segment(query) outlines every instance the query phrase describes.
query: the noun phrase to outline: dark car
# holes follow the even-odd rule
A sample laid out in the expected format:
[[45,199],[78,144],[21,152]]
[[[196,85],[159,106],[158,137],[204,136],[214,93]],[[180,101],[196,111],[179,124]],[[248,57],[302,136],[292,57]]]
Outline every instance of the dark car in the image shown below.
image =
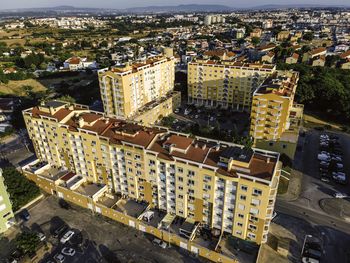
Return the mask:
[[58,237],[63,233],[67,231],[69,228],[67,224],[63,224],[61,225],[53,231],[53,237],[57,238]]
[[30,215],[28,210],[27,209],[23,209],[20,214],[20,216],[23,220],[28,221],[30,219]]
[[58,202],[60,207],[68,210],[70,207],[69,203],[67,202],[63,199],[59,199],[59,201]]

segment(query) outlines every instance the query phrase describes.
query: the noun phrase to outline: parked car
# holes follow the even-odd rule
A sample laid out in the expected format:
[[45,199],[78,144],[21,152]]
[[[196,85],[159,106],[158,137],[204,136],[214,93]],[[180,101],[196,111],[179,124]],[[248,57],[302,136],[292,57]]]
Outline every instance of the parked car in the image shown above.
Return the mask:
[[317,158],[319,158],[317,159],[321,161],[325,161],[329,162],[331,159],[331,157],[329,155],[323,154],[318,154]]
[[61,252],[63,255],[70,256],[74,256],[75,254],[75,250],[72,248],[64,247]]
[[334,193],[334,197],[337,198],[346,198],[347,196],[348,195],[339,192],[335,192],[337,193]]
[[163,241],[159,239],[155,238],[152,242],[153,244],[157,245],[162,248],[164,249],[167,248],[167,244]]
[[37,236],[40,240],[40,241],[44,241],[46,238],[45,234],[41,232],[39,232],[38,231]]
[[186,108],[188,109],[185,109],[184,114],[184,115],[188,115],[193,111],[189,108]]
[[174,113],[178,114],[180,111],[180,109],[178,108],[176,109],[175,109]]
[[68,225],[64,224],[61,225],[57,228],[54,230],[53,235],[56,238],[60,236],[58,235],[60,235],[68,230]]
[[23,220],[28,221],[30,219],[30,215],[28,210],[27,209],[23,209],[20,214],[20,216]]
[[70,230],[69,231],[68,230],[60,240],[60,242],[64,244],[71,239],[74,234],[74,231]]
[[331,182],[330,181],[329,177],[325,176],[321,176],[321,181],[329,183],[327,182]]
[[63,199],[61,197],[58,202],[60,207],[68,210],[70,207],[69,203]]
[[54,257],[54,259],[58,262],[63,263],[65,261],[65,257],[61,254],[56,254]]

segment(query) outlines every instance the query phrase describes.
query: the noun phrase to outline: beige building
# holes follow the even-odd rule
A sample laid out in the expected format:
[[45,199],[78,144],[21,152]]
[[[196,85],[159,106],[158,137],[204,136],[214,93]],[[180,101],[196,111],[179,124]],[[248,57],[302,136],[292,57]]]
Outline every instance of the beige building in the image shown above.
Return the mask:
[[[136,218],[142,219],[148,211],[162,210],[164,218],[162,222],[166,221],[171,224],[175,217],[183,218],[186,222],[185,226],[176,227],[172,231],[185,238],[179,245],[183,248],[188,240],[194,242],[198,225],[260,244],[266,241],[273,213],[280,173],[279,154],[269,151],[246,149],[241,146],[230,143],[176,133],[162,128],[149,128],[105,116],[101,113],[91,111],[85,106],[52,101],[33,108],[27,109],[23,113],[28,132],[39,160],[23,168],[25,174],[45,191],[112,218],[118,218],[123,221],[128,214],[128,206],[123,204],[134,201],[142,202],[142,209],[129,215],[129,226],[136,227]],[[124,197],[116,203],[116,195]]]
[[241,63],[243,62],[222,61],[200,60],[198,59],[188,64],[188,102],[198,105],[204,105],[208,107],[216,107],[220,105],[225,108],[233,108],[239,110],[250,110],[252,98],[252,91],[256,89],[265,79],[275,71],[275,65]]
[[278,33],[277,37],[277,41],[281,41],[281,42],[289,39],[290,32],[288,31],[282,31]]
[[299,55],[298,53],[293,53],[293,55],[289,57],[287,57],[285,62],[288,64],[294,64],[298,63]]
[[114,67],[110,69],[103,69],[98,72],[101,96],[104,107],[104,111],[107,115],[125,119],[128,118],[134,118],[137,113],[141,108],[150,103],[153,103],[169,96],[173,90],[174,86],[175,72],[175,58],[158,56],[141,63],[136,62],[132,64],[121,67]]

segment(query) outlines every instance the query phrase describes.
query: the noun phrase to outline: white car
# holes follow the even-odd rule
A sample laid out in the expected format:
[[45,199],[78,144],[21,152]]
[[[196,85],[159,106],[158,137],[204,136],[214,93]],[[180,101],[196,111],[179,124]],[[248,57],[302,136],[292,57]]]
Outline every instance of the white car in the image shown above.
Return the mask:
[[317,159],[321,161],[325,161],[329,162],[331,160],[330,156],[329,156],[325,154],[318,154],[317,158],[319,158]]
[[163,241],[159,239],[155,238],[152,242],[154,244],[159,246],[164,249],[167,248],[167,244]]
[[344,194],[339,192],[336,192],[334,195],[335,198],[345,198],[348,196]]
[[191,113],[193,111],[190,109],[185,109],[184,114],[185,115],[187,115]]
[[174,113],[176,113],[176,114],[180,112],[181,111],[177,108],[178,109],[175,109]]
[[342,169],[344,167],[342,163],[336,163],[336,165],[338,169]]
[[63,255],[70,256],[74,256],[75,254],[75,250],[72,248],[64,247],[61,252]]
[[56,254],[54,257],[54,258],[56,261],[61,263],[65,261],[65,257],[61,254]]
[[40,241],[44,241],[46,238],[45,234],[44,234],[40,232],[38,232],[37,234],[37,238],[38,237]]
[[64,244],[71,239],[74,234],[75,233],[71,230],[67,231],[61,239],[60,241],[63,245]]

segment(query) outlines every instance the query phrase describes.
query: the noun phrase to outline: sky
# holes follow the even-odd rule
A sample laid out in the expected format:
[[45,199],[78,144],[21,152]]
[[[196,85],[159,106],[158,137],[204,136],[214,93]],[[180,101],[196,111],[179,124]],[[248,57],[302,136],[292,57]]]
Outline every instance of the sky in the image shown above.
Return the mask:
[[296,0],[292,1],[288,0],[246,0],[242,1],[234,0],[199,0],[201,1],[193,0],[127,0],[129,1],[121,0],[73,0],[15,0],[0,0],[0,9],[22,8],[45,7],[51,7],[65,5],[80,7],[110,8],[121,9],[131,7],[140,7],[154,5],[167,5],[190,4],[220,4],[235,7],[249,7],[270,4],[311,4],[320,5],[324,4],[335,5],[345,5],[350,6],[350,0]]

